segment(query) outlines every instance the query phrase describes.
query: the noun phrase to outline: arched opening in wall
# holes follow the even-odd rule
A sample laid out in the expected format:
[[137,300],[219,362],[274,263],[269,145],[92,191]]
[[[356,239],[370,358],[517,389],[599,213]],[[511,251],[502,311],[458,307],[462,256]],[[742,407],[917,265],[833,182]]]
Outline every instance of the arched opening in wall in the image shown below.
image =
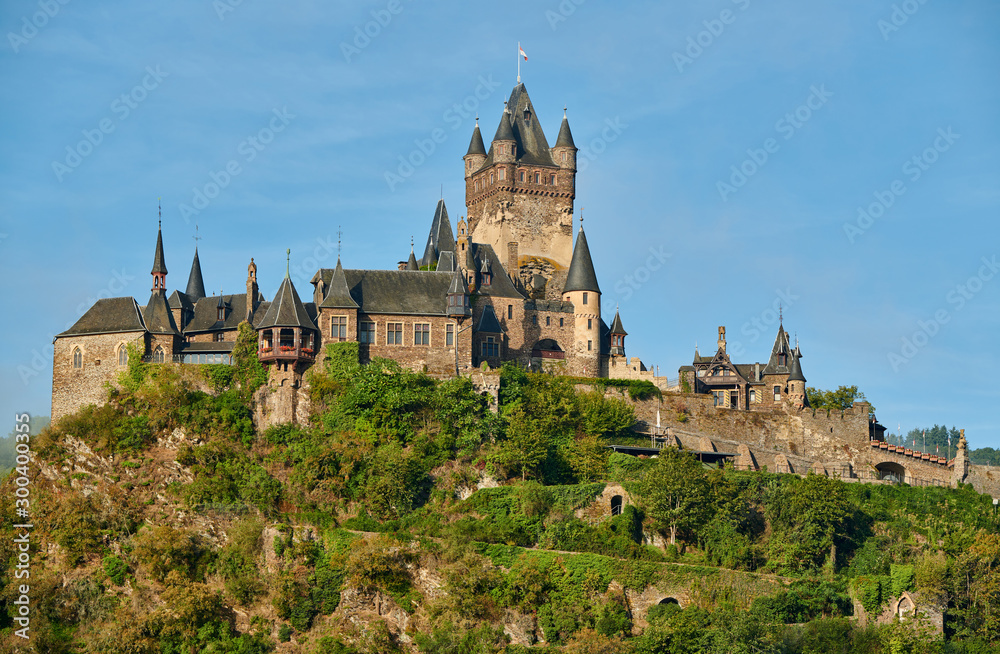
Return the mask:
[[679,602],[676,598],[670,597],[666,597],[659,601],[658,605],[671,605],[680,606]]
[[658,621],[672,614],[681,610],[678,600],[672,597],[666,597],[656,604],[651,606],[647,614],[647,621],[651,623]]
[[610,507],[611,505],[611,515],[616,516],[621,514],[623,506],[623,499],[621,495],[616,495],[611,498]]
[[875,466],[879,479],[889,481],[893,483],[903,483],[906,477],[905,468],[898,463],[892,462],[883,462]]
[[153,353],[152,358],[152,362],[157,363],[163,363],[165,358],[164,350],[161,346],[157,346]]

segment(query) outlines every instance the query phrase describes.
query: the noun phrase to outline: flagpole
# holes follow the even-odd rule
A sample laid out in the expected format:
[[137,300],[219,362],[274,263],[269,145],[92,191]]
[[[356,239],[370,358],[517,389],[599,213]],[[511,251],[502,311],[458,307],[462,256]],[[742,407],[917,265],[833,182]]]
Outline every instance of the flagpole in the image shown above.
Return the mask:
[[518,41],[517,64],[517,83],[521,83],[520,68],[520,63],[521,57],[520,53],[521,49]]

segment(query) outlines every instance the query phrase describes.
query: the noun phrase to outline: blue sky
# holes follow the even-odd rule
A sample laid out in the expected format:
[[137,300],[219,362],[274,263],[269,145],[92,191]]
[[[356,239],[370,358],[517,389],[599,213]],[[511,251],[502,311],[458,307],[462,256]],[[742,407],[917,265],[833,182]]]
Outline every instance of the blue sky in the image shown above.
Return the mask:
[[390,268],[426,237],[441,188],[454,223],[464,212],[462,162],[477,111],[489,138],[515,81],[517,41],[529,55],[521,74],[551,143],[565,104],[582,162],[576,185],[609,321],[620,304],[628,352],[673,378],[694,353],[713,351],[718,325],[727,325],[730,351],[738,362],[766,361],[777,327],[774,306],[782,303],[785,327],[799,337],[809,386],[858,385],[872,400],[884,425],[904,430],[940,423],[965,428],[972,447],[1000,446],[998,211],[1000,207],[1000,4],[991,1],[817,2],[722,0],[698,3],[554,1],[491,3],[186,1],[151,3],[15,0],[0,7],[0,76],[5,93],[0,172],[0,287],[7,309],[3,330],[1,405],[6,414],[50,411],[52,336],[68,327],[97,297],[133,295],[143,304],[149,295],[158,196],[162,198],[168,289],[184,288],[199,225],[201,262],[209,291],[241,292],[250,256],[256,258],[263,294],[272,297],[281,279],[287,247],[300,294],[315,268],[335,264],[337,232],[342,229],[345,267]]

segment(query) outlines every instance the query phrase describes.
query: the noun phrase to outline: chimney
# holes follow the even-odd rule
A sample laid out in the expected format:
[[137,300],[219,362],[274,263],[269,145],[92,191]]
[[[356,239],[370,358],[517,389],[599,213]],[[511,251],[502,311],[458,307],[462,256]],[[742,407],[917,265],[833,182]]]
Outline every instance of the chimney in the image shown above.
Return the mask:
[[257,267],[252,258],[248,268],[246,308],[246,320],[252,323],[256,300],[259,294],[256,275]]
[[719,329],[718,343],[718,347],[722,352],[726,352],[726,340],[725,335],[726,329],[724,326],[720,326]]

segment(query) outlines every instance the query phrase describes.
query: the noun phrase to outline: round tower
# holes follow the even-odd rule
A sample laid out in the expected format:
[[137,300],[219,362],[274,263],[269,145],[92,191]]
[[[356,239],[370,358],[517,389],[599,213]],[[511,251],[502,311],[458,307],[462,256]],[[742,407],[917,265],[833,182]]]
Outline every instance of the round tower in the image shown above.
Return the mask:
[[566,114],[566,109],[564,106],[564,115],[555,144],[552,149],[552,157],[555,163],[561,168],[576,173],[576,157],[578,149],[576,148],[568,122]]
[[601,294],[581,219],[581,224],[562,295],[563,301],[572,303],[574,308],[574,342],[567,348],[569,356],[567,357],[568,373],[581,376],[596,377],[600,375],[601,337]]
[[468,180],[483,164],[487,155],[483,139],[481,134],[477,117],[475,126],[467,153],[463,158],[465,163],[465,178]]

